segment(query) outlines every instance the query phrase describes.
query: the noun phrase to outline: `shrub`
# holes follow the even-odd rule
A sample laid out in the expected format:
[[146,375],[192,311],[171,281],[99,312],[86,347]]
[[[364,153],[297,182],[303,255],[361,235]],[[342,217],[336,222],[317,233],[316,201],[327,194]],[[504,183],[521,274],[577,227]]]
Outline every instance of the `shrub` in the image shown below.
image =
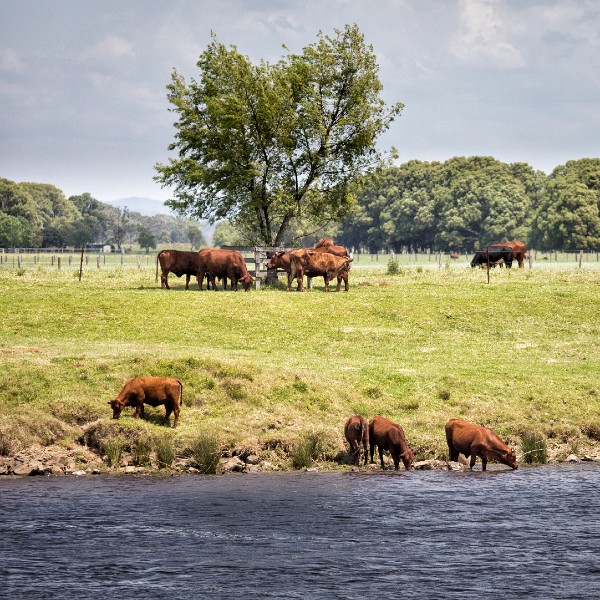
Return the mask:
[[527,464],[544,464],[548,462],[547,446],[546,439],[542,434],[534,432],[529,432],[521,436],[521,443],[524,462]]
[[170,434],[165,433],[161,435],[156,435],[154,439],[154,448],[156,455],[157,463],[159,468],[170,468],[175,457],[175,452],[173,439]]
[[13,440],[9,437],[7,433],[0,431],[0,456],[10,456],[13,448]]
[[199,434],[191,446],[192,456],[200,472],[204,474],[215,474],[219,463],[220,454],[219,451],[219,444],[217,435],[212,432],[206,431]]
[[291,453],[292,466],[296,469],[307,468],[311,466],[319,457],[323,450],[323,442],[321,434],[313,432],[308,434],[296,444]]
[[390,275],[396,275],[400,272],[399,261],[396,259],[391,259],[388,261],[387,268],[387,274]]

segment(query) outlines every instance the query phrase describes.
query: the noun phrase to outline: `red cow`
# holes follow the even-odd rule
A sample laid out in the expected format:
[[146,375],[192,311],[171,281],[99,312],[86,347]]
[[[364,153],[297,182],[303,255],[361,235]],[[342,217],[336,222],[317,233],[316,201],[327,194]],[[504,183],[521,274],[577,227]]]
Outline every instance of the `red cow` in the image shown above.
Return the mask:
[[186,280],[185,289],[189,290],[189,282],[192,275],[197,277],[199,262],[197,252],[173,250],[163,250],[158,253],[156,263],[156,276],[158,279],[158,268],[159,262],[161,267],[161,288],[171,289],[168,283],[168,275],[170,271],[178,277],[182,275],[186,275]]
[[414,454],[408,446],[405,437],[404,432],[401,426],[381,416],[374,416],[369,423],[369,433],[370,455],[371,464],[373,463],[374,445],[378,446],[382,470],[384,468],[383,455],[384,450],[389,451],[393,459],[395,470],[399,470],[399,461],[402,460],[406,470],[412,469],[414,458]]
[[510,247],[513,252],[513,260],[517,260],[519,268],[524,268],[524,262],[526,255],[526,247],[524,243],[519,241],[512,241],[510,242],[505,242],[494,244],[490,247],[495,247],[499,246]]
[[291,290],[291,282],[296,277],[298,282],[298,291],[304,291],[303,278],[305,274],[311,277],[320,276],[324,277],[326,293],[329,291],[329,282],[337,277],[337,286],[336,291],[340,291],[342,278],[345,282],[345,288],[348,292],[348,273],[352,259],[348,257],[339,257],[329,253],[320,251],[316,249],[300,249],[290,252],[291,270],[288,279],[288,290]]
[[368,461],[369,431],[369,422],[365,417],[358,415],[354,415],[347,420],[344,430],[345,436],[350,446],[350,452],[352,456],[352,464],[360,464],[360,447],[362,443],[364,454],[364,464],[367,465]]
[[119,419],[122,409],[126,406],[135,407],[135,418],[144,418],[144,403],[154,407],[165,404],[166,413],[164,419],[164,423],[168,426],[170,414],[174,413],[173,429],[177,426],[182,402],[182,384],[180,380],[166,377],[137,377],[127,381],[118,396],[108,403],[113,409],[113,419]]
[[458,419],[451,419],[445,424],[446,437],[451,461],[457,461],[459,453],[470,459],[470,466],[472,470],[477,458],[480,457],[482,462],[482,470],[486,470],[487,461],[499,462],[514,469],[518,468],[515,451],[504,443],[500,439],[493,430]]
[[199,258],[198,277],[200,288],[202,291],[202,282],[205,274],[209,274],[214,289],[216,290],[215,279],[217,276],[221,279],[226,278],[230,279],[231,283],[231,289],[237,292],[237,283],[241,282],[245,291],[249,290],[254,280],[247,270],[244,258],[240,252],[231,250],[219,249],[201,249],[198,254]]

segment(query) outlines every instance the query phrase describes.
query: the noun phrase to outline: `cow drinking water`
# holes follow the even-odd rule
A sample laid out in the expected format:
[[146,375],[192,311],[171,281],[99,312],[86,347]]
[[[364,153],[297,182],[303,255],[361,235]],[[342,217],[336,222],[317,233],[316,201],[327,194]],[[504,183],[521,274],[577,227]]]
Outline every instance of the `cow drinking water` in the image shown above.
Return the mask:
[[362,444],[364,455],[364,464],[367,465],[368,461],[369,431],[369,422],[365,417],[358,415],[354,415],[347,420],[344,429],[345,436],[350,446],[350,451],[352,458],[352,464],[360,464],[360,448]]
[[515,451],[504,443],[493,430],[458,419],[450,419],[445,426],[446,437],[449,450],[450,461],[457,461],[459,453],[470,459],[470,466],[472,470],[477,458],[480,457],[482,462],[482,470],[486,471],[487,461],[493,461],[502,463],[514,469],[518,468]]
[[383,454],[384,450],[390,451],[394,464],[395,470],[399,470],[399,463],[401,458],[406,470],[411,470],[414,460],[414,455],[407,444],[403,430],[400,425],[380,416],[374,416],[369,423],[369,433],[370,459],[373,463],[374,445],[378,446],[382,470],[384,468]]

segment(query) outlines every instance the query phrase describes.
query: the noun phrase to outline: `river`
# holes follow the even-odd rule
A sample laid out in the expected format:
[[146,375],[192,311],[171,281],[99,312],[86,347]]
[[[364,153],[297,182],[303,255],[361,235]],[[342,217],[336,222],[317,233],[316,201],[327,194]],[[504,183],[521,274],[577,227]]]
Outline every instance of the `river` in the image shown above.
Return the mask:
[[379,598],[594,599],[600,595],[600,463],[581,463],[508,470],[500,468],[485,472],[313,472],[245,475],[157,477],[101,476],[49,478],[0,478],[0,597],[9,599],[200,598]]

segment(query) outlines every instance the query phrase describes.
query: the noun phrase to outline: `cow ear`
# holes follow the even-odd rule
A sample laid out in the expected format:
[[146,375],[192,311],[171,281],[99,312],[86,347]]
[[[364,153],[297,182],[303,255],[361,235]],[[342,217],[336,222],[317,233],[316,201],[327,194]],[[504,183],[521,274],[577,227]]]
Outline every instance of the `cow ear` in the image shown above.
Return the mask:
[[112,401],[108,401],[108,404],[111,405],[112,403]]

